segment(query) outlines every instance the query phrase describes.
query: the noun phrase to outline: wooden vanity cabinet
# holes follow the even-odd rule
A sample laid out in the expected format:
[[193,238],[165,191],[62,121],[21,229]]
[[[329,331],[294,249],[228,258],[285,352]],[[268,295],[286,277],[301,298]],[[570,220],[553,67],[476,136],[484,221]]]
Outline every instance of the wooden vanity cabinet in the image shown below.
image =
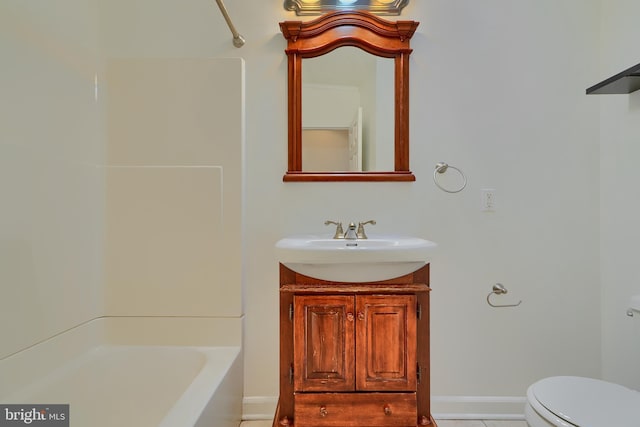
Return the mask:
[[280,396],[273,426],[320,427],[411,427],[424,425],[435,426],[430,414],[429,375],[429,265],[411,274],[387,281],[368,283],[340,283],[311,278],[297,273],[280,265]]

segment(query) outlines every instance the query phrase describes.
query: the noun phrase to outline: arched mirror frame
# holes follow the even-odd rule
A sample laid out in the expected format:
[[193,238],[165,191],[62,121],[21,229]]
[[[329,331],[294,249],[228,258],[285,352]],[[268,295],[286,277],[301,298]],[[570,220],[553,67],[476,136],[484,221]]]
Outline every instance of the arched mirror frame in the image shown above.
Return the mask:
[[[409,169],[409,57],[411,53],[410,40],[419,23],[415,21],[388,21],[364,11],[339,11],[326,14],[312,21],[286,21],[280,23],[281,31],[287,40],[288,74],[288,168],[283,181],[415,181],[415,177]],[[354,46],[374,55],[387,58],[393,58],[395,62],[395,92],[394,171],[377,172],[323,172],[303,171],[302,158],[302,59],[321,56],[341,46]]]

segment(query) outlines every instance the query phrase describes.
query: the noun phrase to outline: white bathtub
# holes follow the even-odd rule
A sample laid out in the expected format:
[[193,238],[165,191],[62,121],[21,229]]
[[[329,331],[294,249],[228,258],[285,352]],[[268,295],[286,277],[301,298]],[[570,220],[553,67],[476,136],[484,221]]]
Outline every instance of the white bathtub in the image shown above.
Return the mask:
[[[94,331],[70,331],[0,361],[0,403],[41,404],[69,404],[70,425],[74,427],[106,427],[125,426],[148,427],[236,427],[240,424],[242,397],[241,347],[237,346],[137,345],[113,343],[114,339],[105,339],[104,321],[101,325],[85,325]],[[140,341],[149,341],[148,336]]]

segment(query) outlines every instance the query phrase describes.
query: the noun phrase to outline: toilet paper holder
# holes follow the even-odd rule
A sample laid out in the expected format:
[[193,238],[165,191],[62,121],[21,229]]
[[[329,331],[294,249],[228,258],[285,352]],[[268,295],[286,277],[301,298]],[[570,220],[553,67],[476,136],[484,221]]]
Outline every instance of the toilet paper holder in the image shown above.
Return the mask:
[[631,297],[629,307],[626,313],[629,317],[633,317],[635,313],[640,313],[640,295],[635,295]]
[[509,307],[514,307],[519,306],[522,302],[522,300],[515,304],[496,304],[492,303],[490,299],[492,295],[500,295],[505,294],[509,291],[500,283],[496,283],[493,287],[491,292],[488,294],[486,299],[488,304],[492,307],[500,308]]

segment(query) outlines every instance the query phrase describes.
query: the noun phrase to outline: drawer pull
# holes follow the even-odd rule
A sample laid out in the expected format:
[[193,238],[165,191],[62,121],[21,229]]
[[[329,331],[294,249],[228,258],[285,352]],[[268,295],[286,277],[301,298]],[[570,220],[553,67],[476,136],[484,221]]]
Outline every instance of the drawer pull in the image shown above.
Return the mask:
[[324,406],[324,405],[320,407],[319,413],[320,417],[325,417],[329,414],[328,413],[326,406]]
[[387,404],[386,404],[383,409],[386,416],[388,416],[392,415],[392,411],[390,406]]

